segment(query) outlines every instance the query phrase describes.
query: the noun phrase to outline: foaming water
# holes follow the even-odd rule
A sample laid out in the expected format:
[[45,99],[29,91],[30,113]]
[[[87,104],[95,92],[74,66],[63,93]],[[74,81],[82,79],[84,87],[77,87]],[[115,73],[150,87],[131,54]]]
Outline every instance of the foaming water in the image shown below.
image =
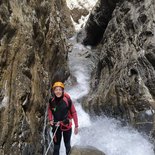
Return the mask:
[[[111,119],[106,117],[100,117],[95,119],[88,124],[88,122],[85,126],[79,127],[81,128],[78,136],[73,135],[72,138],[72,145],[91,146],[93,146],[104,152],[107,155],[154,155],[153,149],[153,145],[149,142],[147,138],[146,138],[138,132],[133,129],[130,127],[122,127],[120,122],[115,119]],[[85,117],[82,118],[80,114],[79,122],[81,120],[82,120],[82,124],[84,123]]]
[[[88,146],[92,146],[97,148],[102,151],[107,155],[154,155],[153,146],[145,136],[141,134],[137,131],[130,127],[122,127],[120,122],[118,120],[106,117],[98,117],[90,120],[90,117],[82,108],[79,102],[79,98],[80,99],[88,94],[90,88],[89,87],[90,75],[93,68],[94,64],[91,59],[91,55],[90,57],[85,56],[91,51],[84,47],[80,44],[74,43],[73,49],[69,56],[69,63],[71,74],[76,77],[77,81],[75,85],[67,88],[67,92],[69,93],[71,97],[74,102],[78,115],[79,121],[79,134],[77,135],[72,134],[72,145]],[[61,155],[65,155],[65,150],[63,145],[61,148]]]

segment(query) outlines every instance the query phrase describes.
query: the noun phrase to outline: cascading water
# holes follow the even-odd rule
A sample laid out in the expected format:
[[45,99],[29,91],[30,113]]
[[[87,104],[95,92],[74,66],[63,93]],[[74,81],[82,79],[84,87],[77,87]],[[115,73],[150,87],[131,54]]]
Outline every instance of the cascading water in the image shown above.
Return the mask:
[[[76,42],[76,36],[70,40],[73,46],[72,52],[69,53],[69,65],[71,74],[74,79],[69,79],[66,83],[67,87],[66,90],[70,95],[75,106],[78,114],[79,124],[79,134],[77,135],[72,134],[72,140],[71,145],[89,146],[93,146],[102,151],[107,155],[154,155],[154,150],[153,152],[154,147],[148,139],[148,137],[143,135],[134,129],[128,126],[123,127],[119,121],[115,119],[106,117],[105,116],[93,118],[93,119],[82,109],[81,104],[81,99],[88,94],[90,88],[89,87],[90,76],[95,64],[94,60],[98,57],[88,48],[86,48],[82,45]],[[65,155],[65,151],[64,144],[60,143],[62,144],[60,152],[60,155]],[[74,1],[67,0],[69,7],[76,5]],[[83,23],[77,24],[73,23],[76,28],[74,29],[79,30],[79,29]],[[93,0],[87,0],[94,5],[96,0],[92,1]],[[85,20],[81,21],[84,22]]]
[[[74,42],[73,50],[69,55],[69,63],[71,74],[75,77],[77,82],[72,86],[67,88],[67,91],[70,95],[75,105],[78,114],[79,122],[79,135],[72,135],[72,146],[75,145],[87,146],[89,145],[97,148],[102,151],[107,155],[154,155],[153,146],[149,141],[148,138],[132,128],[127,126],[123,128],[118,120],[106,117],[98,117],[91,119],[87,113],[85,113],[80,104],[80,99],[86,95],[89,91],[89,83],[92,70],[95,64],[92,61],[95,57],[91,51],[80,44],[75,42],[73,37],[72,43]],[[60,154],[65,155],[63,146]]]
[[[78,114],[79,122],[79,134],[77,135],[72,134],[72,145],[91,146],[95,147],[102,151],[107,155],[154,155],[153,146],[149,141],[148,138],[132,128],[127,126],[123,128],[118,120],[106,117],[98,117],[91,119],[89,115],[83,110],[80,103],[82,98],[88,94],[89,90],[89,83],[92,70],[95,64],[92,60],[94,60],[97,56],[94,55],[89,48],[85,48],[84,46],[80,44],[75,42],[75,38],[72,38],[71,41],[73,45],[72,52],[69,53],[69,61],[70,71],[72,75],[76,80],[73,82],[73,85],[67,87],[66,90],[70,95],[75,105]],[[62,144],[60,152],[61,155],[65,155],[65,151],[64,144],[60,143]],[[66,85],[69,85],[71,78],[66,83]]]
[[[118,120],[106,117],[98,117],[91,119],[89,115],[82,109],[80,102],[81,98],[85,96],[89,91],[89,87],[90,75],[93,68],[94,64],[91,59],[90,50],[85,48],[81,44],[75,43],[72,51],[69,55],[69,64],[71,73],[76,79],[75,84],[67,88],[66,92],[67,91],[70,95],[75,105],[78,114],[79,124],[79,134],[77,135],[72,134],[72,145],[91,146],[95,147],[102,151],[107,155],[154,155],[153,146],[149,141],[148,138],[132,128],[127,126],[123,128]],[[65,155],[65,149],[63,143],[62,144],[60,152],[60,155]],[[50,141],[47,142],[50,143]],[[48,133],[49,135],[49,130]]]

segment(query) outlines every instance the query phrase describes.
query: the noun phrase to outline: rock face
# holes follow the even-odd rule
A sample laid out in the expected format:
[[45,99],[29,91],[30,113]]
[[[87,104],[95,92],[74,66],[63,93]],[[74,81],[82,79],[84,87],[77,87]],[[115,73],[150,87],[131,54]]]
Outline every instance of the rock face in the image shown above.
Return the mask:
[[91,147],[85,147],[85,148],[78,146],[74,146],[71,150],[71,151],[70,155],[106,155],[104,153],[100,151],[95,148],[90,146]]
[[72,13],[70,13],[73,19],[76,23],[79,23],[79,18],[80,20],[81,16],[86,16],[90,13],[89,12],[87,9],[83,8],[75,8],[69,11]]
[[43,154],[43,147],[44,143],[42,134],[46,105],[48,99],[50,84],[56,80],[65,80],[69,74],[67,63],[67,54],[68,48],[66,42],[66,38],[72,34],[73,30],[66,5],[64,0],[59,1],[55,0],[40,1],[30,0],[2,0],[0,3],[0,75],[0,154],[14,155]]
[[86,35],[85,39],[83,40],[83,44],[86,45],[90,45],[94,46],[98,44],[101,40],[108,24],[112,16],[112,13],[116,6],[116,3],[120,1],[118,0],[98,0],[97,4],[96,5],[92,11],[90,15],[89,20],[87,22],[85,29],[87,34]]
[[[111,17],[105,19],[103,13],[107,11],[102,4],[106,3],[106,0],[102,0],[97,8],[104,11],[99,12],[102,14],[94,22],[99,24],[97,25],[91,24],[91,17],[99,15],[98,10],[91,15],[86,27],[87,36],[85,40],[87,44],[92,45],[97,43],[93,41],[94,37],[94,32],[96,33],[96,31],[90,31],[92,29],[96,29],[96,27],[102,27],[106,21],[106,25],[102,33],[103,38],[98,46],[99,58],[98,64],[93,74],[93,79],[91,83],[91,90],[90,94],[84,104],[85,109],[89,109],[88,111],[92,113],[101,114],[104,112],[105,114],[121,118],[127,120],[135,126],[149,133],[155,134],[155,121],[154,117],[155,103],[155,33],[155,23],[155,5],[153,0],[144,1],[128,0],[122,1],[116,5],[113,12]],[[88,37],[91,41],[87,39]]]

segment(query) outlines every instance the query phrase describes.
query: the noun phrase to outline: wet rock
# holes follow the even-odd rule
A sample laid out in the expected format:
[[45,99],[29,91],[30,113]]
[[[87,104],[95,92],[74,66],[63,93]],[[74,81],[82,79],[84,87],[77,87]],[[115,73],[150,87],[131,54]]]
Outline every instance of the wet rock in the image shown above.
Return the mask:
[[[87,24],[88,27],[87,34],[88,43],[96,41],[96,37],[93,33],[97,31],[90,31],[96,28],[94,26],[97,22],[99,27],[103,27],[104,22],[109,23],[104,26],[104,30],[103,37],[100,38],[100,43],[97,47],[99,55],[98,64],[95,69],[92,75],[91,89],[90,94],[87,99],[83,104],[86,110],[92,113],[99,115],[105,114],[110,116],[123,119],[129,122],[141,130],[145,130],[146,133],[154,133],[155,131],[154,117],[155,101],[155,88],[154,81],[155,77],[154,62],[154,53],[155,49],[154,32],[154,8],[152,0],[147,1],[130,1],[126,0],[121,2],[117,4],[113,11],[112,15],[104,17],[104,7],[101,2],[96,8],[97,12],[94,11]],[[101,14],[101,18],[97,18],[95,23],[91,25],[92,18],[98,14],[99,11]],[[147,112],[152,111],[148,118]],[[92,40],[89,42],[89,38]]]
[[79,18],[80,20],[81,16],[86,16],[90,13],[89,12],[87,9],[83,8],[75,8],[71,10],[70,9],[71,15],[73,19],[76,23],[79,23]]
[[94,46],[98,44],[101,40],[108,24],[112,17],[113,10],[115,9],[117,1],[118,2],[120,1],[118,0],[113,0],[115,1],[109,0],[98,0],[98,1],[96,5],[92,11],[90,15],[87,23],[85,27],[85,30],[87,34],[83,41],[84,46],[85,45],[89,45]]
[[6,155],[29,154],[43,154],[44,143],[42,134],[47,101],[48,101],[50,84],[59,79],[63,81],[68,77],[69,73],[67,61],[68,57],[68,46],[66,41],[72,34],[74,30],[69,17],[69,11],[64,0],[60,2],[56,0],[39,1],[11,0],[13,1],[6,0],[0,2],[0,78],[0,150],[1,155],[8,154]]
[[70,155],[105,155],[103,152],[91,146],[85,147],[77,146],[73,146],[73,149],[72,147]]

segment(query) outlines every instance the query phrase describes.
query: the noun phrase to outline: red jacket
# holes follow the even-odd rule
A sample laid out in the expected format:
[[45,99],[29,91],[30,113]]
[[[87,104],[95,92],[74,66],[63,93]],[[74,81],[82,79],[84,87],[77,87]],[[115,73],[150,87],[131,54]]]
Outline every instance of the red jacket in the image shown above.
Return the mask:
[[[53,120],[54,121],[62,121],[66,118],[63,117],[66,117],[66,114],[68,119],[72,119],[72,117],[76,128],[77,126],[78,128],[78,120],[77,113],[75,107],[70,98],[68,94],[65,93],[65,94],[62,99],[58,102],[55,101],[55,98],[51,99],[48,107],[48,117],[49,121]],[[71,101],[70,105],[71,104],[69,108],[69,101],[70,103]],[[70,126],[71,128],[71,123]]]

